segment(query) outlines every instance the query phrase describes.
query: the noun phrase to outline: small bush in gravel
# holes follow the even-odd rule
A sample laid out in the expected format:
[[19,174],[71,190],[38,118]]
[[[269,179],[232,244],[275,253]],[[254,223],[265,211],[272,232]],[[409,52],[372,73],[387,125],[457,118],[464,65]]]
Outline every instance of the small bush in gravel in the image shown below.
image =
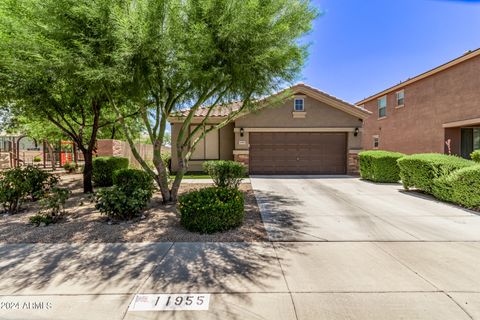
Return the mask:
[[400,176],[405,189],[409,189],[411,187],[415,187],[418,189],[431,194],[434,184],[434,180],[440,177],[447,175],[456,170],[474,165],[476,163],[456,156],[440,154],[416,154],[402,157],[397,161],[400,169]]
[[246,173],[246,169],[244,165],[240,163],[234,161],[224,160],[217,160],[213,161],[207,161],[203,163],[203,168],[206,173],[211,176],[215,185],[221,188],[237,188],[241,182],[242,178],[244,178]]
[[480,149],[478,150],[476,150],[471,153],[470,156],[472,160],[478,163],[480,163]]
[[480,208],[480,165],[476,165],[457,170],[445,176],[440,177],[434,180],[433,195],[439,199],[459,204],[469,208]]
[[236,189],[228,188],[210,187],[191,192],[179,198],[179,204],[178,208],[181,216],[181,223],[186,229],[190,231],[210,234],[215,232],[224,231],[240,226],[243,222],[244,218],[244,200],[242,192]]
[[40,200],[41,210],[40,214],[44,216],[49,218],[52,223],[57,222],[61,217],[64,212],[64,206],[66,201],[69,197],[71,193],[69,189],[63,188],[53,187],[50,191],[45,197]]
[[51,217],[39,213],[39,214],[34,215],[29,218],[30,223],[36,225],[36,226],[40,226],[43,222],[46,226],[54,222],[53,221]]
[[400,171],[396,161],[405,155],[403,153],[375,150],[361,152],[359,155],[360,173],[362,178],[376,182],[382,182],[386,183],[391,182],[397,182],[401,179],[399,175]]
[[28,196],[34,201],[40,199],[54,187],[58,184],[59,180],[57,176],[51,174],[32,166],[28,166],[24,168],[14,168],[0,173],[0,202],[8,213],[14,214],[18,212],[22,203],[26,200]]
[[153,178],[149,174],[142,170],[134,169],[120,169],[115,172],[113,178],[113,184],[117,186],[127,193],[127,194],[139,189],[150,191],[152,194],[153,190]]
[[28,193],[34,202],[35,201],[41,198],[52,188],[57,185],[59,181],[59,177],[51,174],[40,169],[32,166],[28,166],[22,170],[23,175],[28,187]]
[[125,192],[121,187],[115,185],[101,190],[96,193],[95,201],[96,203],[95,207],[103,214],[114,220],[128,220],[139,216],[143,210],[147,207],[148,203],[152,196],[152,192],[150,190],[136,189],[129,193]]
[[101,187],[107,187],[113,185],[113,175],[116,170],[128,168],[129,162],[128,158],[118,157],[98,157],[93,159],[93,174],[92,179],[95,185]]
[[23,202],[28,194],[29,190],[29,185],[25,179],[24,171],[20,168],[15,168],[0,173],[0,201],[5,211],[11,214],[14,214],[18,212],[22,202]]
[[113,178],[114,186],[97,192],[95,197],[96,207],[100,212],[115,220],[128,220],[137,217],[147,206],[153,194],[154,189],[153,184],[153,178],[144,171],[135,169],[120,169],[115,172]]
[[63,166],[64,170],[68,173],[74,173],[77,169],[78,168],[77,164],[76,164],[72,162],[66,162]]

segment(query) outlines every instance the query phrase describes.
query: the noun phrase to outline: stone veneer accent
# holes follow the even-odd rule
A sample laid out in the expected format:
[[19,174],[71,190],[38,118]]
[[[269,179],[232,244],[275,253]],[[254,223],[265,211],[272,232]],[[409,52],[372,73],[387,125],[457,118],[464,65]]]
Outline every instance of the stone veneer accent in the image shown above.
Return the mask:
[[247,167],[248,170],[249,164],[249,155],[247,154],[235,154],[234,156],[234,160],[243,164]]
[[347,159],[347,174],[352,175],[359,175],[359,162],[358,151],[349,151]]

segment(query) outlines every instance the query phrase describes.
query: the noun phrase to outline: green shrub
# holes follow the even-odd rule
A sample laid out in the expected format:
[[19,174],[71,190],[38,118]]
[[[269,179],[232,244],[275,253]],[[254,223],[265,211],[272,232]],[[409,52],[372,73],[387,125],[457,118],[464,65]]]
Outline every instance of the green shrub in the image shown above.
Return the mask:
[[38,163],[42,161],[42,158],[40,156],[36,156],[33,158],[33,162]]
[[433,195],[439,199],[446,201],[452,202],[471,208],[480,208],[480,165],[474,165],[476,166],[471,166],[460,169],[453,172],[448,175],[440,177],[434,180]]
[[76,171],[78,167],[77,164],[76,164],[72,162],[66,162],[63,166],[64,170],[69,173],[72,173]]
[[128,220],[137,217],[147,206],[152,194],[149,190],[138,189],[138,188],[129,193],[125,192],[121,187],[116,185],[101,190],[96,193],[95,198],[96,205],[95,206],[100,212],[115,220]]
[[32,166],[28,166],[24,168],[14,168],[0,173],[0,202],[6,211],[13,214],[18,212],[22,202],[24,202],[29,195],[33,201],[40,199],[54,187],[58,184],[59,180],[58,176],[56,176]]
[[400,169],[400,176],[405,189],[413,187],[428,193],[433,193],[434,179],[447,175],[456,170],[474,165],[474,162],[456,156],[452,156],[441,154],[416,154],[414,155],[404,156],[397,161]]
[[51,222],[55,223],[60,219],[64,211],[64,206],[66,201],[69,197],[71,193],[68,189],[64,188],[54,187],[47,193],[45,197],[40,200],[41,209],[40,213],[45,216],[50,218]]
[[122,169],[115,171],[113,177],[113,187],[98,191],[95,198],[96,204],[96,208],[102,213],[113,219],[120,220],[126,220],[134,218],[139,215],[147,206],[153,194],[154,189],[153,184],[153,178],[147,173],[141,170],[135,169]]
[[237,188],[241,182],[242,178],[244,178],[246,173],[246,169],[244,165],[240,163],[234,161],[222,160],[217,160],[213,161],[207,161],[203,163],[203,168],[206,173],[212,177],[215,186],[222,188]]
[[35,225],[38,226],[43,223],[46,225],[48,225],[52,223],[54,223],[51,217],[39,213],[34,215],[29,218],[30,223]]
[[480,163],[480,149],[478,150],[476,150],[471,153],[470,156],[472,160],[478,163]]
[[120,169],[115,172],[113,178],[113,184],[124,190],[127,194],[137,189],[141,189],[153,192],[153,178],[149,174],[142,170],[136,169]]
[[98,157],[93,159],[93,173],[92,180],[96,186],[105,187],[113,185],[113,175],[115,171],[121,169],[128,168],[129,162],[128,158],[118,157]]
[[375,150],[361,152],[359,155],[360,173],[363,179],[379,182],[397,182],[401,179],[399,175],[400,171],[396,161],[405,155],[403,153]]
[[15,214],[19,211],[21,204],[25,199],[29,192],[30,187],[25,178],[24,171],[20,168],[15,168],[0,173],[0,201],[5,211],[11,214]]
[[27,166],[22,170],[24,178],[28,187],[28,193],[32,199],[35,201],[41,198],[52,188],[58,184],[59,180],[58,176],[54,175],[35,167],[31,166]]
[[226,188],[210,187],[191,192],[179,198],[179,210],[181,217],[181,224],[189,231],[204,233],[211,233],[228,230],[239,226],[243,223],[244,217],[244,202],[243,195],[238,189]]

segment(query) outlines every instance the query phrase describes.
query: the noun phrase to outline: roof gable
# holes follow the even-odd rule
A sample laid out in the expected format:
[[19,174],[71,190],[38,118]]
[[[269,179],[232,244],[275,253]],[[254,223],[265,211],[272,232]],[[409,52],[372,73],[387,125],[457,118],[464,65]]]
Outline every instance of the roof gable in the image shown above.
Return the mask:
[[[302,83],[298,83],[288,88],[282,90],[261,100],[266,100],[281,94],[288,90],[292,91],[292,96],[296,94],[302,94],[322,102],[332,107],[362,119],[367,118],[371,113],[371,112],[361,107],[351,104],[336,97],[330,95],[320,90]],[[227,105],[219,105],[212,110],[209,117],[216,118],[225,118],[232,112],[237,111],[241,106],[242,102],[238,101]],[[206,116],[209,110],[209,107],[202,107],[195,111],[194,117],[198,118],[202,118]],[[177,115],[173,116],[169,119],[171,121],[175,119],[181,121],[182,118],[188,115],[189,110],[182,110]]]

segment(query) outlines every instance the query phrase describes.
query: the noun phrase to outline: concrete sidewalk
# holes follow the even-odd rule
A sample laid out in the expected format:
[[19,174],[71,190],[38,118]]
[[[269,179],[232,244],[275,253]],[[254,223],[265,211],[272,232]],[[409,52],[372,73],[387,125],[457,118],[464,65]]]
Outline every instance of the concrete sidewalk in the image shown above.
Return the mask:
[[[283,242],[279,243],[190,243],[59,245],[32,244],[0,246],[0,305],[0,319],[322,319],[463,319],[480,318],[480,244],[472,242],[437,243],[433,242]],[[126,309],[136,293],[208,293],[212,294],[208,311],[189,311],[131,312]],[[5,310],[8,302],[45,303],[41,309]]]

